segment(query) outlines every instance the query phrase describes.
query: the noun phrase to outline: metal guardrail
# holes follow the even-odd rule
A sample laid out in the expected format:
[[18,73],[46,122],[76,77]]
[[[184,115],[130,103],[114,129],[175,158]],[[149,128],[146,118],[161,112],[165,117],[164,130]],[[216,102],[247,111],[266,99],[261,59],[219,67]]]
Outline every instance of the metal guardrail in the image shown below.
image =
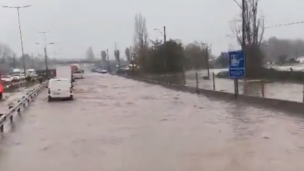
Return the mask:
[[8,110],[6,113],[0,114],[0,134],[4,133],[4,124],[8,119],[11,125],[14,123],[14,115],[17,113],[18,116],[21,117],[21,109],[23,109],[29,106],[31,102],[33,102],[41,90],[43,90],[46,86],[47,82],[43,82],[45,83],[42,83],[36,88],[31,91],[26,93],[26,95],[21,98],[23,99],[18,100],[16,104],[14,105],[8,106]]

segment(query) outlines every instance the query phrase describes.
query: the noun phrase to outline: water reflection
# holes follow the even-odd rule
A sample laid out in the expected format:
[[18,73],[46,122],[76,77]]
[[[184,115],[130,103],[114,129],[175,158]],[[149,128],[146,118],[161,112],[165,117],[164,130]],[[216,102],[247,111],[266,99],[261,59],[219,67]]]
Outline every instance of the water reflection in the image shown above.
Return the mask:
[[171,84],[184,85],[185,83],[185,77],[183,73],[179,73],[181,74],[176,74],[160,75],[150,75],[149,77],[150,79],[162,82],[170,83]]
[[255,121],[250,118],[250,114],[254,115],[254,113],[247,113],[247,107],[243,105],[239,104],[235,105],[231,105],[227,112],[231,114],[232,121],[231,125],[232,129],[235,134],[235,138],[238,139],[246,139],[254,135],[254,133],[256,130],[256,128],[254,128]]

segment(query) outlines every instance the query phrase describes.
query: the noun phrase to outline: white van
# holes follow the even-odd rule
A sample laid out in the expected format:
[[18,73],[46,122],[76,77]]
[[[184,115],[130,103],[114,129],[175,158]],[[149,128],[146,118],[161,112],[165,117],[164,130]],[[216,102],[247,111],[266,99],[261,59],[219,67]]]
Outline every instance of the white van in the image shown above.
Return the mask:
[[52,101],[54,99],[66,99],[73,100],[73,87],[70,79],[66,78],[53,78],[55,79],[50,79],[48,85],[48,101]]

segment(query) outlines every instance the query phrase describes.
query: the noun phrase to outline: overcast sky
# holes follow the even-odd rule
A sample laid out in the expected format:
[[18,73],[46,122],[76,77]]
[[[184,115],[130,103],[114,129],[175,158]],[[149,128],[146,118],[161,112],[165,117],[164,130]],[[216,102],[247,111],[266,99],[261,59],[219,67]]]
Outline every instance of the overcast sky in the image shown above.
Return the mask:
[[[0,5],[33,5],[32,7],[20,10],[21,22],[25,52],[32,53],[42,52],[42,46],[35,45],[35,43],[43,43],[43,35],[37,33],[37,31],[51,31],[47,36],[47,42],[57,42],[56,46],[49,46],[50,57],[54,57],[56,50],[58,54],[55,58],[84,58],[86,49],[91,45],[96,55],[100,56],[100,51],[108,48],[113,57],[114,41],[124,55],[124,48],[133,44],[134,22],[135,14],[141,12],[146,19],[150,39],[154,39],[163,37],[154,28],[162,29],[164,25],[167,27],[167,35],[168,39],[181,39],[183,43],[188,43],[195,40],[210,43],[215,54],[219,54],[222,51],[226,51],[231,43],[235,47],[235,40],[226,36],[231,33],[230,25],[230,21],[238,15],[240,8],[231,0],[152,0],[84,0],[0,0]],[[266,25],[274,25],[278,24],[304,20],[304,3],[300,0],[260,0],[260,14],[265,16]],[[21,53],[17,15],[16,10],[12,9],[0,8],[0,42],[7,44],[20,56]],[[287,27],[274,28],[266,30],[265,37],[276,36],[282,38],[303,38],[304,24]]]

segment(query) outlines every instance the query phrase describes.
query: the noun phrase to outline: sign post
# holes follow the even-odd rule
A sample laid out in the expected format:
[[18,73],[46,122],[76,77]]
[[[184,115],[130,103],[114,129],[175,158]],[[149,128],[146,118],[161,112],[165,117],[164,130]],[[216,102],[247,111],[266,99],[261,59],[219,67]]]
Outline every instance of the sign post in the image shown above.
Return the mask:
[[230,78],[234,79],[235,98],[235,101],[239,93],[238,83],[238,79],[243,78],[244,78],[246,69],[245,66],[245,55],[243,51],[241,50],[238,51],[232,51],[228,52],[229,62],[229,74]]

